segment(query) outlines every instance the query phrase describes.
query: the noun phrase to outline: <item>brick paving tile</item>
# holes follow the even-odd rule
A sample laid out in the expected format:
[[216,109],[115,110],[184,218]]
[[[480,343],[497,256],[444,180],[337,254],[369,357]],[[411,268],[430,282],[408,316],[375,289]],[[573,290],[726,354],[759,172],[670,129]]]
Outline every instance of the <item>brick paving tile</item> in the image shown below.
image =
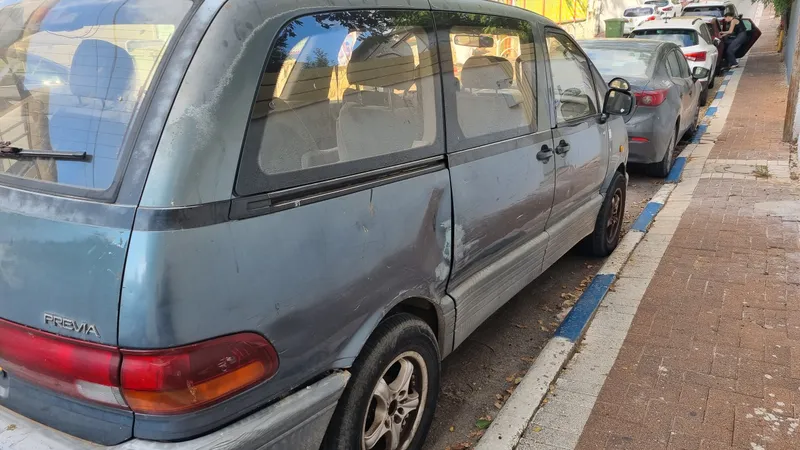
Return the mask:
[[[795,217],[781,217],[780,202],[800,202],[800,184],[776,180],[732,179],[701,179],[638,309],[624,343],[582,433],[577,449],[679,449],[708,450],[747,449],[800,449],[800,224]],[[788,160],[790,146],[780,143],[787,94],[782,67],[773,49],[775,23],[767,12],[762,18],[763,36],[750,56],[726,123],[710,158],[756,160]]]

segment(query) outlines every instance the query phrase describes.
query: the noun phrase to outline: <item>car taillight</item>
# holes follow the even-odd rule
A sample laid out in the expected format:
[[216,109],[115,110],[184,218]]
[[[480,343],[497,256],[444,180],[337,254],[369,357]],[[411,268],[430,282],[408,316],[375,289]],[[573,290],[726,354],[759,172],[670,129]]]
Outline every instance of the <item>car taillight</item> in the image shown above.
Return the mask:
[[76,340],[37,330],[0,319],[0,366],[10,374],[58,393],[78,399],[147,414],[175,414],[196,410],[228,398],[272,377],[277,372],[279,361],[274,347],[260,335],[253,333],[241,333],[185,346],[162,350],[120,350],[115,347]]
[[644,106],[657,106],[664,102],[666,98],[667,90],[659,90],[655,91],[648,91],[636,92],[635,94],[637,105]]
[[665,12],[669,12],[672,11],[673,8],[670,6],[666,7],[661,8],[661,11]]
[[704,51],[702,52],[696,52],[686,53],[685,56],[687,60],[695,62],[699,62],[706,61],[707,54],[708,53]]
[[652,21],[656,20],[656,16],[654,15],[652,15],[648,17],[645,19],[645,23],[647,21]]
[[636,143],[647,143],[650,141],[646,138],[642,137],[637,137],[633,136],[635,137],[630,137],[629,141]]
[[67,338],[36,330],[0,319],[0,367],[20,378],[62,394],[76,398],[122,408],[127,406],[119,391],[119,380],[120,354],[116,348]]
[[244,333],[186,346],[165,350],[122,350],[121,384],[123,397],[134,412],[149,414],[175,414],[189,412],[230,397],[240,392],[272,377],[278,370],[278,356],[272,345],[258,334]]

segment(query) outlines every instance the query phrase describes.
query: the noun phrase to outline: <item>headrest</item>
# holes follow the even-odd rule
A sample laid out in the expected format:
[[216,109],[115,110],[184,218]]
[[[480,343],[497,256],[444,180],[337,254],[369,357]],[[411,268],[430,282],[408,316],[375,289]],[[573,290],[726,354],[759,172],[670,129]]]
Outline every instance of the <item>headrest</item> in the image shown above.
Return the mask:
[[404,42],[397,43],[391,48],[382,36],[380,40],[373,38],[368,38],[355,49],[349,62],[347,76],[349,83],[363,86],[400,89],[407,89],[413,85],[417,77],[414,59],[410,46]]
[[472,89],[506,89],[510,87],[513,81],[513,75],[514,71],[512,63],[504,58],[493,56],[474,56],[467,59],[462,68],[461,75],[462,87]]
[[77,48],[73,57],[69,80],[71,92],[77,96],[101,99],[115,99],[125,97],[131,87],[135,74],[134,62],[129,53],[124,49],[106,41],[98,40],[84,40]]

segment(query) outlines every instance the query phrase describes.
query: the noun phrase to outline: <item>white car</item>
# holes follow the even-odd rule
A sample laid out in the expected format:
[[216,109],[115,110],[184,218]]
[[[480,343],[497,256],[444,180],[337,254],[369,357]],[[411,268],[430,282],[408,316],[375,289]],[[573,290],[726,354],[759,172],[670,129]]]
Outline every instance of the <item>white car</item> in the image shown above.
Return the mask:
[[657,12],[660,17],[676,17],[681,15],[682,7],[681,2],[675,3],[669,0],[645,0],[642,5],[649,6],[653,6],[657,8]]
[[623,34],[627,36],[636,28],[646,21],[652,21],[658,19],[657,14],[656,7],[652,5],[643,5],[641,6],[632,7],[626,9],[623,14],[625,21],[623,28]]
[[720,19],[728,12],[732,13],[735,17],[739,17],[739,13],[735,5],[729,1],[703,1],[701,2],[691,3],[684,6],[680,15],[693,16],[698,16],[711,17]]
[[706,68],[710,71],[710,75],[701,81],[704,87],[700,102],[704,106],[707,102],[709,88],[714,86],[715,77],[717,64],[721,57],[714,41],[703,19],[695,17],[679,18],[668,18],[645,22],[634,29],[630,35],[631,38],[646,39],[656,39],[671,42],[679,45],[691,69],[698,66]]

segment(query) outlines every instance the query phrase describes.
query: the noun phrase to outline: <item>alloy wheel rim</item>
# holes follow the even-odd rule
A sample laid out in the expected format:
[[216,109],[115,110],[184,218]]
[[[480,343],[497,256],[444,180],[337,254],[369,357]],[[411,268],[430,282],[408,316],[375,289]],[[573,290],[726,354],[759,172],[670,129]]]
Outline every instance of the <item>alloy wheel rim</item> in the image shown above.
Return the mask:
[[616,188],[611,199],[611,211],[607,223],[607,242],[609,243],[613,242],[619,231],[622,221],[622,192],[620,188]]
[[389,364],[374,387],[370,403],[364,418],[362,429],[362,450],[407,450],[415,436],[422,418],[428,393],[427,367],[424,359],[418,352],[408,351],[400,355]]

